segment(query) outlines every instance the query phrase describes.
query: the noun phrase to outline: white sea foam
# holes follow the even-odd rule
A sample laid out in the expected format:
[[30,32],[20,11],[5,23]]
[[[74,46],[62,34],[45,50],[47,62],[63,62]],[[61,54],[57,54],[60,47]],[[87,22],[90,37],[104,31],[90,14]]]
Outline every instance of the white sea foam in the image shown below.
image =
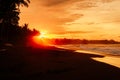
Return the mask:
[[90,51],[103,53],[115,55],[120,55],[120,44],[83,44],[77,45],[79,44],[75,45],[77,44],[72,44],[70,45],[61,45],[61,47],[63,47],[67,49],[79,50],[83,50]]
[[120,45],[118,44],[90,44],[86,45],[83,45],[83,48],[81,45],[81,49],[87,50],[100,52],[108,54],[119,55],[120,55]]

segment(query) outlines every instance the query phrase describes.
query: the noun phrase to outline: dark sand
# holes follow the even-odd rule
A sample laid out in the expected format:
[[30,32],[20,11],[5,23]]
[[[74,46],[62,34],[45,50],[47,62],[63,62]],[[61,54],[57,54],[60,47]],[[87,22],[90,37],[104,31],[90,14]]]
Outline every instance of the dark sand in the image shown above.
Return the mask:
[[120,68],[115,67],[108,64],[96,61],[91,58],[102,58],[105,56],[96,54],[91,54],[81,53],[75,52],[71,50],[60,49],[52,47],[50,48],[40,48],[22,47],[14,47],[10,49],[9,49],[6,51],[1,51],[0,54],[0,80],[120,80]]

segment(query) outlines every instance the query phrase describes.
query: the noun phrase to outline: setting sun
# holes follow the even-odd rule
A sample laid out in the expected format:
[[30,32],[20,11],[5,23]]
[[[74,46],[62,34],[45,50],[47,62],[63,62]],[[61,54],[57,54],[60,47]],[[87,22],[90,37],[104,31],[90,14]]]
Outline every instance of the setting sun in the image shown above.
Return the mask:
[[29,45],[31,45],[35,47],[44,46],[48,46],[50,44],[48,40],[49,36],[50,37],[47,33],[48,32],[43,31],[39,33],[41,34],[40,35],[34,36],[33,35],[31,42],[33,43]]
[[57,37],[55,35],[50,33],[47,31],[40,31],[40,35],[35,36],[38,37],[40,39],[49,39]]
[[40,35],[37,37],[42,38],[47,38],[47,32],[40,32]]

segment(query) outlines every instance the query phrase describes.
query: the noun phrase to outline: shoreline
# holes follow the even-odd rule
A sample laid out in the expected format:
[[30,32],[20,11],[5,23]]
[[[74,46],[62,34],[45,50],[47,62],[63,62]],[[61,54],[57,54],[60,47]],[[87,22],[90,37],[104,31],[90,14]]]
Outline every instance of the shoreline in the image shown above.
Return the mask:
[[119,57],[120,59],[120,55],[117,55],[109,53],[102,52],[96,51],[94,51],[90,50],[92,51],[88,50],[77,50],[74,52],[81,52],[91,54],[96,54],[106,56]]
[[[117,61],[120,61],[120,55],[114,55],[106,53],[99,52],[95,51],[83,50],[75,50],[74,52],[82,53],[87,54],[93,54],[105,56],[102,58],[91,58],[97,61],[103,62],[114,66],[120,68],[120,63]],[[67,48],[62,47],[57,47],[59,48],[68,50],[72,50]],[[73,50],[74,50],[74,49],[73,48]]]
[[115,55],[103,53],[90,51],[82,50],[77,50],[74,52],[78,52],[88,54],[95,54],[105,56],[102,58],[91,58],[97,61],[103,62],[114,66],[120,68],[120,63],[117,61],[120,61],[120,55]]
[[90,53],[95,54],[106,56],[107,56],[120,57],[120,55],[119,54],[115,54],[102,52],[89,50],[80,49],[82,50],[78,49],[75,49],[63,47],[59,46],[54,46],[61,49],[71,50],[75,50],[73,51],[78,52],[88,53],[92,54]]

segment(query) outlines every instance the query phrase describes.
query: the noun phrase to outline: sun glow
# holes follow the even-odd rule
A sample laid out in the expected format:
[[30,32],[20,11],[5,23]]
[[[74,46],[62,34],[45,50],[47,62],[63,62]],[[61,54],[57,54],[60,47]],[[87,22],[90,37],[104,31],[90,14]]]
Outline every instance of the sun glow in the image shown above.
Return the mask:
[[47,37],[47,32],[40,32],[40,35],[38,35],[38,38],[47,38],[48,36]]
[[50,36],[46,33],[48,32],[42,31],[41,30],[40,35],[37,35],[32,37],[31,44],[30,45],[34,47],[49,46],[50,44],[50,43],[48,39]]
[[33,47],[42,47],[49,46],[49,43],[47,39],[39,35],[40,36],[34,36],[32,37],[30,42],[29,45]]
[[49,39],[57,37],[53,34],[51,33],[50,33],[47,31],[40,31],[40,35],[37,36],[38,38],[43,39]]

